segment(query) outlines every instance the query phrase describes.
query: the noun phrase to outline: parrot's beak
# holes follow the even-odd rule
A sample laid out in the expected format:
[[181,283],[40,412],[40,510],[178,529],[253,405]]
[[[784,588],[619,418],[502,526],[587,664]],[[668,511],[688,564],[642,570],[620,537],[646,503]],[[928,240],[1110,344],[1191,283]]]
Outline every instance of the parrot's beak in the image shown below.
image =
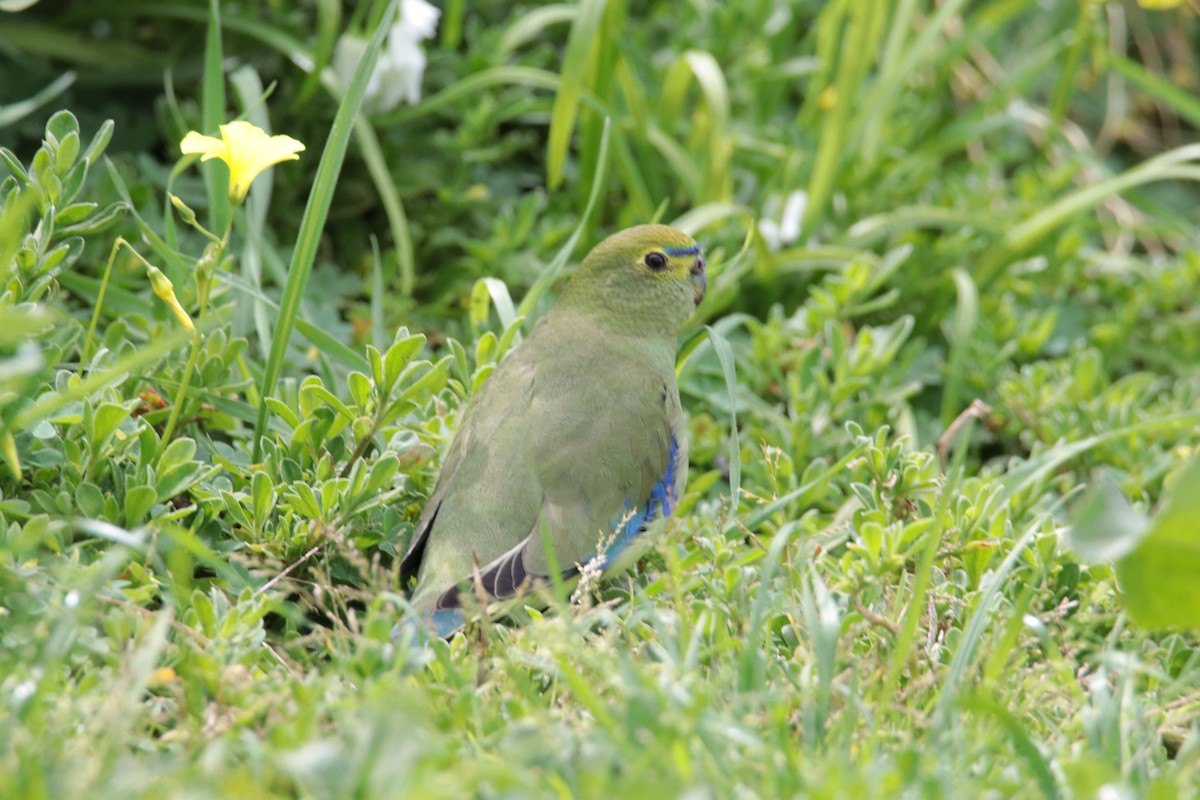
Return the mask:
[[706,293],[707,281],[704,257],[698,257],[695,262],[690,271],[691,282],[693,286],[694,292],[695,305],[698,306],[704,298]]

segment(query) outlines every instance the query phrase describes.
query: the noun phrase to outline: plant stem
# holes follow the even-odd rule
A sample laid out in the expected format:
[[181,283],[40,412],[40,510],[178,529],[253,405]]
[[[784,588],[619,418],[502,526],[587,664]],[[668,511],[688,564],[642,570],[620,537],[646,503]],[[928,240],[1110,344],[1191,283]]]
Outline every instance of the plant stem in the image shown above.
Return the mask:
[[90,355],[91,345],[108,284],[110,280],[113,265],[117,253],[122,244],[129,246],[123,237],[118,236],[112,247],[101,282],[94,309],[89,325],[79,363],[78,374],[81,375]]
[[192,373],[197,362],[201,343],[201,334],[197,331],[193,339],[191,353],[180,382],[179,390],[176,395],[165,427],[160,441],[157,456],[161,457],[163,451],[170,441],[179,416],[180,410],[188,392]]

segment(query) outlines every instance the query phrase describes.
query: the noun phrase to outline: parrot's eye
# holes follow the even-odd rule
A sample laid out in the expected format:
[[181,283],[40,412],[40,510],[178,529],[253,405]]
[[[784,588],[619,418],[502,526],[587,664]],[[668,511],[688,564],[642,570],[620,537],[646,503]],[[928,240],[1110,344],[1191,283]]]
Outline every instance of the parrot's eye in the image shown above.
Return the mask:
[[666,256],[662,253],[656,251],[646,254],[645,261],[646,266],[652,270],[656,271],[660,271],[666,268],[669,262]]

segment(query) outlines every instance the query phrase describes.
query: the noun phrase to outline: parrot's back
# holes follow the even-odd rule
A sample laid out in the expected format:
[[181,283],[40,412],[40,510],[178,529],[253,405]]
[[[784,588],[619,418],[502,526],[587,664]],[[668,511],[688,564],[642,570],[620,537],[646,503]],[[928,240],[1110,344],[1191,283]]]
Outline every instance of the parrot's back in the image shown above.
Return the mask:
[[[551,313],[485,382],[465,410],[462,423],[402,565],[402,575],[419,575],[412,602],[423,614],[458,607],[460,583],[479,584],[491,600],[508,598],[549,577],[552,562],[564,578],[598,555],[602,566],[627,548],[654,518],[669,515],[686,482],[687,445],[674,370],[674,343],[594,329],[589,320],[566,312]],[[546,540],[553,544],[553,556],[546,553]]]

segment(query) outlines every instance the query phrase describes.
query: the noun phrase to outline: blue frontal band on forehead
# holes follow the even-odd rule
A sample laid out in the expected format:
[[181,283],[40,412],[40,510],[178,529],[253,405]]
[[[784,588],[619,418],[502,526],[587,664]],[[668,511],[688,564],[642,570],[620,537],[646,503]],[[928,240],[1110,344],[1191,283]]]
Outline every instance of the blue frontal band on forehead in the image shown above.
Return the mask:
[[664,251],[671,256],[697,255],[701,252],[701,248],[698,245],[690,247],[670,247],[664,248]]

